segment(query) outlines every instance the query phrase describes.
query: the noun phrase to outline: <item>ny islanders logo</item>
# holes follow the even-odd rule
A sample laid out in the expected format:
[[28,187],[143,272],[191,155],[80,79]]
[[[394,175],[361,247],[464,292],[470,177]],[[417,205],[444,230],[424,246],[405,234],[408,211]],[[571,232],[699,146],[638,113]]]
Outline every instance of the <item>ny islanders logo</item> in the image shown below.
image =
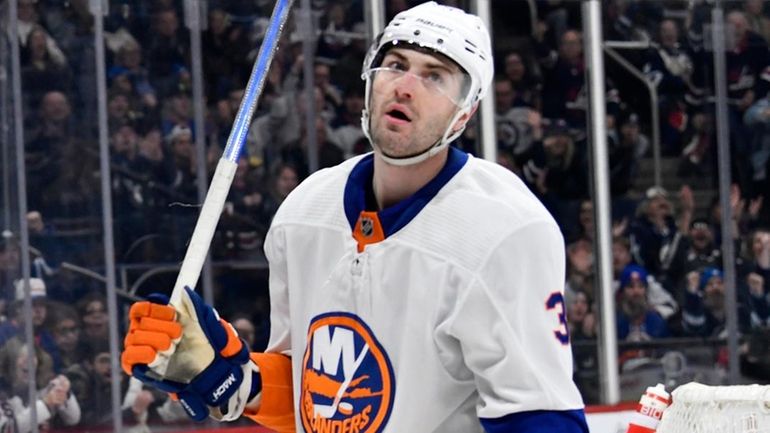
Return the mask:
[[393,370],[387,355],[366,324],[357,316],[347,313],[330,313],[314,317],[309,327],[306,350],[304,354],[300,401],[301,417],[305,431],[309,433],[377,433],[382,431],[391,413],[395,389]]

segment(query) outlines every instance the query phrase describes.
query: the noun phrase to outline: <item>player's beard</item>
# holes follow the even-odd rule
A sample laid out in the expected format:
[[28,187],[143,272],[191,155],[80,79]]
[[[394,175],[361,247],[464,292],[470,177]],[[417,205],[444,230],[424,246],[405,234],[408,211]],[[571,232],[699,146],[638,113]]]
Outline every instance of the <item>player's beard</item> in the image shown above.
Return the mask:
[[371,115],[371,128],[372,140],[376,149],[388,157],[403,158],[417,155],[434,146],[442,137],[454,112],[448,115],[435,114],[431,113],[425,117],[413,112],[411,120],[407,125],[390,125],[385,118],[384,109],[390,101],[380,104]]

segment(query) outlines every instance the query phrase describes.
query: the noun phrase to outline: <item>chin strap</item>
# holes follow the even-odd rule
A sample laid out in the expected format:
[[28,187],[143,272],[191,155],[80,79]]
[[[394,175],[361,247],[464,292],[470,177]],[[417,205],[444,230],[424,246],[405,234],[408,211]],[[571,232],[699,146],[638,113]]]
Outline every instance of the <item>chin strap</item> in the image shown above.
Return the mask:
[[468,110],[459,110],[450,121],[442,137],[431,146],[419,153],[412,155],[401,157],[395,157],[387,155],[379,149],[373,140],[369,132],[369,113],[365,109],[362,114],[362,128],[372,147],[387,164],[398,166],[405,166],[417,164],[441,152],[445,148],[454,140],[461,135],[465,128],[464,125],[452,133],[451,129],[458,119],[468,112]]

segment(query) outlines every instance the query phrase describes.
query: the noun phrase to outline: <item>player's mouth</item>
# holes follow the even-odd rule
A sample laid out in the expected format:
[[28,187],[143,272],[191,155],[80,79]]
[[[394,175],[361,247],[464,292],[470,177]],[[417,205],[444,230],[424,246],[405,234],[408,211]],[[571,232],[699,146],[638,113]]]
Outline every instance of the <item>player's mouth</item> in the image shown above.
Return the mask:
[[399,104],[392,104],[387,106],[385,110],[385,116],[388,121],[393,124],[402,125],[406,124],[411,123],[412,119],[412,113],[405,107]]

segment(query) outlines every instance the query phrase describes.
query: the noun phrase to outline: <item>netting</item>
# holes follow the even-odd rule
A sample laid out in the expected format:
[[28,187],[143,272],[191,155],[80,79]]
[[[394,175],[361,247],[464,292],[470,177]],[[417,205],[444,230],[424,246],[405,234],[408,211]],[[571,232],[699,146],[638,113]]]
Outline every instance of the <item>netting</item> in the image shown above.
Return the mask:
[[751,385],[743,386],[707,386],[695,383],[681,386],[672,392],[673,403],[664,413],[656,433],[770,433],[770,386]]

